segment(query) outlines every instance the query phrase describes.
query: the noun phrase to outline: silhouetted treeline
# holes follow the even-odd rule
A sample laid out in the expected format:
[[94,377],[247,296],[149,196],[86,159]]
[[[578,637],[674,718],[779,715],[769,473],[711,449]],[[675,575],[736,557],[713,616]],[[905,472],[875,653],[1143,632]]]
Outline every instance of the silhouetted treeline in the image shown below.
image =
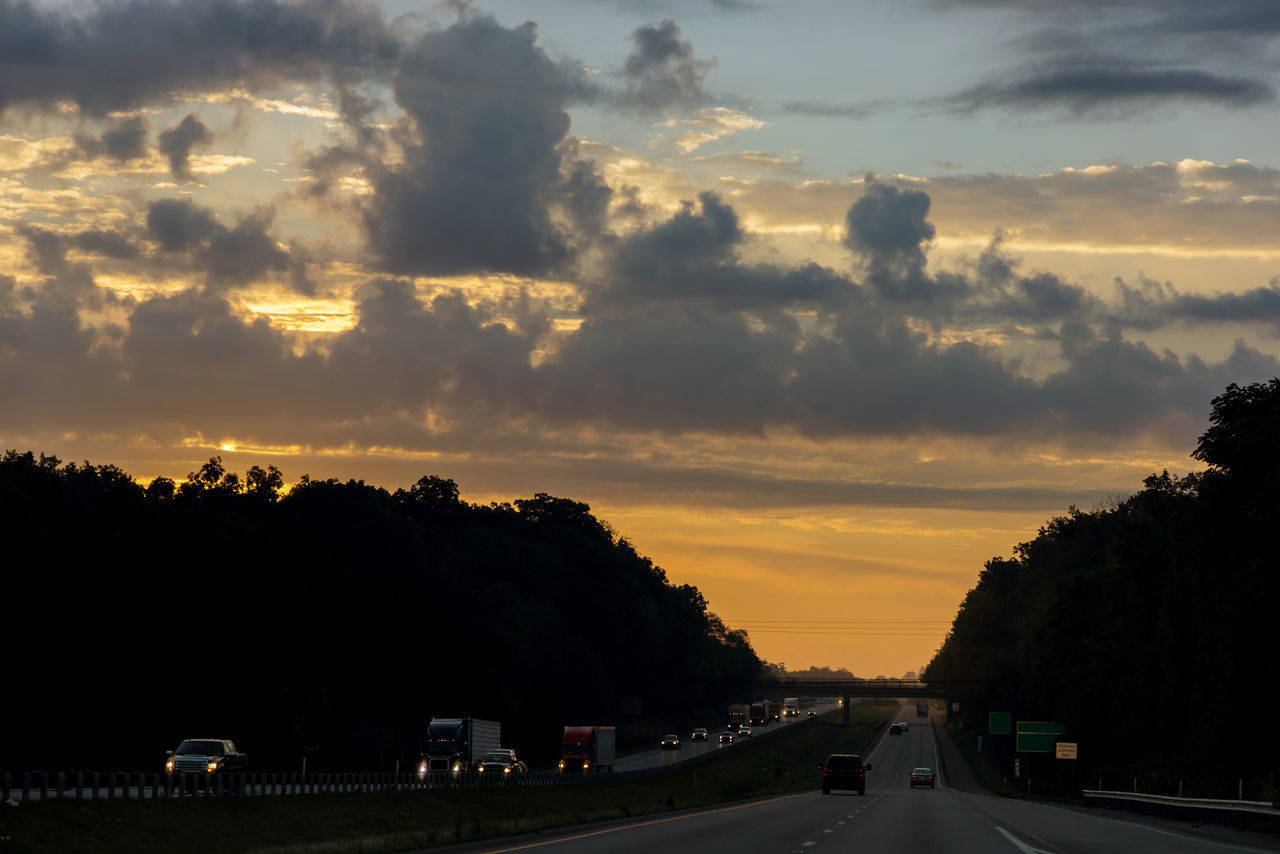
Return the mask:
[[1191,455],[1208,469],[1180,478],[1164,473],[1146,478],[1145,489],[1111,507],[1084,513],[1076,508],[1045,525],[1034,540],[1017,546],[1013,557],[991,559],[961,606],[948,638],[923,674],[926,679],[981,680],[956,698],[970,728],[985,729],[987,711],[1011,711],[1015,719],[1065,722],[1068,740],[1079,742],[1079,782],[1095,785],[1099,776],[1127,788],[1135,775],[1146,788],[1163,785],[1172,794],[1179,779],[1204,791],[1185,794],[1232,795],[1243,777],[1255,796],[1276,791],[1280,744],[1266,733],[1275,678],[1280,515],[1280,378],[1267,383],[1228,387],[1213,403],[1210,425]]
[[429,717],[465,714],[502,720],[505,741],[539,760],[551,760],[564,723],[615,723],[620,699],[639,697],[645,715],[671,715],[736,696],[762,666],[743,634],[724,627],[694,586],[670,584],[663,572],[579,502],[541,494],[509,504],[471,505],[461,500],[455,482],[430,475],[395,493],[357,481],[303,479],[286,492],[280,471],[255,467],[242,478],[214,458],[180,484],[161,477],[144,488],[118,468],[8,451],[0,463],[0,512],[6,639],[0,769],[158,769],[165,751],[183,737],[230,737],[260,767],[296,769],[306,751],[311,767],[408,767]]
[[882,674],[874,676],[855,677],[851,670],[843,667],[839,668],[813,665],[804,670],[788,670],[784,663],[765,662],[761,673],[763,677],[778,679],[815,679],[861,681],[896,679],[904,681],[914,681],[918,678],[914,671],[907,671],[903,676],[889,677]]

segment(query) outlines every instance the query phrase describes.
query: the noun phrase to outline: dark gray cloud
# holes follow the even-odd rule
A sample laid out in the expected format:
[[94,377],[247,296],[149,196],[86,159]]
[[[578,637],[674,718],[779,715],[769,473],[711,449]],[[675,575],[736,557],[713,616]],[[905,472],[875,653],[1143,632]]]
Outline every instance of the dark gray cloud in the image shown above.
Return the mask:
[[[589,221],[601,215],[609,190],[591,165],[577,158],[565,106],[573,99],[590,96],[591,89],[580,66],[553,62],[536,43],[536,30],[531,23],[508,30],[489,17],[471,16],[444,30],[428,33],[404,54],[394,82],[394,94],[409,123],[400,139],[405,154],[401,163],[369,167],[375,193],[362,210],[370,243],[385,269],[399,273],[443,274],[488,271],[534,274],[555,270],[570,260],[581,243],[600,228]],[[560,213],[569,215],[570,224],[561,221]]]
[[1056,112],[1071,116],[1117,118],[1175,104],[1247,108],[1274,103],[1276,94],[1263,69],[1271,68],[1275,37],[1280,31],[1280,10],[1272,0],[1225,0],[1221,4],[1189,0],[937,0],[940,7],[1001,7],[1021,14],[1008,17],[1016,36],[1009,43],[1013,53],[1009,69],[986,80],[934,101],[933,105],[966,112],[989,109]]
[[206,246],[197,250],[193,255],[197,265],[207,273],[212,284],[223,286],[230,286],[250,284],[271,271],[285,271],[289,265],[289,253],[279,247],[270,230],[274,221],[274,209],[262,208],[241,219],[232,229],[219,229]]
[[220,227],[215,212],[211,209],[199,207],[189,200],[163,199],[150,204],[147,212],[146,225],[149,235],[158,242],[163,250],[170,252],[182,252],[202,244],[216,233]]
[[114,123],[105,130],[101,139],[108,156],[123,161],[145,157],[149,126],[144,116],[131,116]]
[[22,289],[24,297],[32,303],[36,310],[74,316],[78,308],[97,310],[117,301],[113,295],[97,287],[89,264],[73,263],[67,259],[67,240],[61,235],[43,228],[24,225],[15,230],[27,241],[28,259],[38,272],[46,278],[38,286],[28,285]]
[[403,411],[423,416],[429,409],[461,416],[469,412],[528,415],[536,391],[530,359],[535,343],[531,336],[495,320],[489,307],[470,305],[460,292],[442,294],[425,303],[418,299],[411,284],[400,280],[377,280],[366,285],[357,301],[355,326],[335,339],[328,362],[332,380],[356,412],[383,414]]
[[715,60],[700,60],[695,55],[692,43],[683,37],[679,27],[669,18],[657,24],[638,28],[632,35],[634,47],[623,68],[625,87],[620,103],[647,113],[676,108],[690,109],[703,105],[707,99],[702,85],[708,73],[715,65]]
[[[258,208],[229,228],[221,224],[212,209],[202,208],[187,200],[166,199],[153,202],[148,209],[146,223],[149,236],[158,242],[163,252],[188,253],[193,268],[206,274],[208,285],[217,288],[248,285],[272,272],[282,272],[290,268],[290,253],[279,246],[277,239],[271,232],[275,214],[270,207]],[[300,279],[296,271],[293,280],[309,287],[304,276]]]
[[139,247],[126,235],[112,231],[92,229],[73,234],[70,239],[73,246],[85,252],[102,255],[111,258],[124,260],[136,258],[140,253]]
[[1236,377],[1250,377],[1252,381],[1275,375],[1280,365],[1277,360],[1237,342],[1231,354],[1219,364],[1209,364],[1195,356],[1180,358],[1168,351],[1160,353],[1141,343],[1129,342],[1115,329],[1100,331],[1085,324],[1063,324],[1062,349],[1070,367],[1045,379],[1040,397],[1053,405],[1052,413],[1067,430],[1118,436],[1142,424],[1173,437],[1180,435],[1190,438],[1203,427],[1209,400],[1219,392],[1205,396],[1210,389],[1222,389]]
[[158,151],[168,159],[172,176],[178,180],[186,180],[190,178],[189,161],[192,150],[197,147],[207,145],[213,141],[213,134],[203,123],[195,113],[189,114],[175,127],[161,132],[158,138]]
[[185,3],[166,0],[129,0],[78,5],[38,5],[27,0],[0,0],[0,113],[14,105],[43,109],[62,101],[72,101],[89,115],[104,115],[113,110],[126,110],[182,92],[241,87],[253,90],[287,81],[309,82],[343,68],[375,69],[394,60],[400,47],[376,6],[355,0],[194,0]]
[[809,101],[787,101],[782,104],[782,109],[786,112],[801,115],[819,117],[853,119],[859,119],[868,117],[874,113],[876,108],[866,104],[851,105],[847,104],[837,104]]
[[1162,101],[1200,101],[1231,107],[1246,107],[1275,101],[1275,91],[1262,80],[1221,75],[1197,69],[1145,68],[1121,65],[1088,65],[1033,70],[1018,74],[1012,84],[1001,81],[982,84],[949,96],[945,100],[954,110],[969,111],[994,108],[1023,109],[1059,108],[1075,114],[1120,112]]
[[888,300],[927,301],[956,296],[956,279],[930,277],[926,272],[926,252],[935,235],[935,227],[926,220],[931,201],[927,193],[900,188],[870,179],[863,194],[847,211],[844,245],[860,256],[867,269],[867,282]]
[[1265,286],[1234,292],[1219,293],[1210,295],[1181,293],[1170,283],[1141,278],[1132,285],[1119,278],[1115,281],[1116,301],[1109,316],[1114,323],[1133,329],[1156,329],[1172,325],[1201,326],[1228,323],[1251,324],[1272,324],[1280,329],[1280,279],[1274,278]]
[[1052,19],[1056,17],[1068,18],[1113,31],[1140,23],[1149,36],[1153,30],[1196,34],[1231,33],[1249,37],[1265,37],[1280,32],[1280,8],[1271,0],[1219,0],[1213,3],[1205,3],[1200,0],[932,0],[933,4],[943,8],[957,7],[1000,8],[1023,11]]
[[799,335],[793,330],[753,331],[743,316],[691,306],[652,305],[629,313],[604,315],[586,320],[552,361],[538,369],[542,416],[556,423],[601,421],[624,429],[669,431],[710,430],[735,434],[758,434],[778,419],[783,401],[785,375]]
[[735,210],[713,193],[701,193],[697,208],[687,200],[673,217],[618,240],[607,254],[602,286],[591,295],[582,311],[589,315],[610,311],[621,305],[667,301],[702,301],[715,304],[720,310],[747,310],[773,316],[778,309],[824,305],[849,299],[853,283],[835,272],[812,263],[791,267],[741,263],[736,252],[746,239]]
[[88,157],[104,155],[122,163],[146,156],[149,124],[145,116],[128,116],[112,122],[105,128],[100,137],[82,133],[75,136],[77,147]]

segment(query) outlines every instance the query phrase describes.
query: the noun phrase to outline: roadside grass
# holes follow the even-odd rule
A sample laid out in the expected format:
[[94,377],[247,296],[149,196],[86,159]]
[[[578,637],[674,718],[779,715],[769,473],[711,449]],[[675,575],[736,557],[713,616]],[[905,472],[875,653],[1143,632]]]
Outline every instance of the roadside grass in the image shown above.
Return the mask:
[[10,807],[0,804],[0,854],[58,851],[70,854],[117,854],[256,852],[260,854],[380,854],[541,831],[578,824],[723,804],[743,799],[818,789],[820,782],[817,765],[831,752],[864,753],[894,707],[857,703],[850,708],[850,725],[842,725],[839,711],[791,727],[773,736],[744,744],[702,764],[638,781],[576,786],[147,801],[55,801]]

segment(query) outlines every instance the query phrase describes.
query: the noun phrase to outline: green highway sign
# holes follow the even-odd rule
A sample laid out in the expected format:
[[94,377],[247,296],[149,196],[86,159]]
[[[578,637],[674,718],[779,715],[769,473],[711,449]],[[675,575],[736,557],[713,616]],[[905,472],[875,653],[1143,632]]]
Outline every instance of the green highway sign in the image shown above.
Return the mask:
[[994,735],[1007,735],[1012,733],[1012,720],[1011,713],[1007,712],[989,712],[988,721],[988,733]]
[[1059,736],[1065,732],[1065,727],[1062,723],[1050,722],[1037,722],[1019,721],[1017,725],[1016,748],[1017,752],[1037,752],[1054,753]]

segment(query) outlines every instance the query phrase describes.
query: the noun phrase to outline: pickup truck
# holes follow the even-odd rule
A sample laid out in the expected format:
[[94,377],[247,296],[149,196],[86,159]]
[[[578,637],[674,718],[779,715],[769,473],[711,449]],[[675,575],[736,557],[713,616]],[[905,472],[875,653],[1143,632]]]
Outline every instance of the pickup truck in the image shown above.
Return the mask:
[[169,773],[177,772],[194,773],[215,773],[245,769],[248,765],[248,755],[237,751],[232,741],[227,739],[189,739],[181,742],[175,750],[166,751],[165,771]]

